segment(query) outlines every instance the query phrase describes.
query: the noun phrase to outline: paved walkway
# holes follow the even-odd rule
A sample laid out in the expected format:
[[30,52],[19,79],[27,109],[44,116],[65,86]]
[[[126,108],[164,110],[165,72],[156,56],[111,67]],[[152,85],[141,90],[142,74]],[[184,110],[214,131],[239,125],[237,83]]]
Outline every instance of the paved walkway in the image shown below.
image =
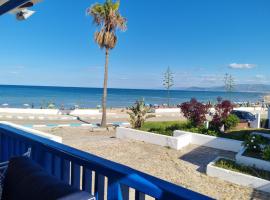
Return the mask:
[[74,147],[123,164],[144,172],[196,191],[217,199],[270,199],[266,194],[255,191],[251,188],[243,187],[220,180],[216,178],[208,177],[205,173],[206,165],[211,161],[218,156],[234,157],[234,153],[210,148],[191,145],[184,149],[185,150],[178,151],[159,146],[136,141],[116,139],[114,133],[100,132],[90,132],[88,128],[66,128],[39,128],[39,130],[52,133],[59,136],[63,137],[63,143],[67,144]]

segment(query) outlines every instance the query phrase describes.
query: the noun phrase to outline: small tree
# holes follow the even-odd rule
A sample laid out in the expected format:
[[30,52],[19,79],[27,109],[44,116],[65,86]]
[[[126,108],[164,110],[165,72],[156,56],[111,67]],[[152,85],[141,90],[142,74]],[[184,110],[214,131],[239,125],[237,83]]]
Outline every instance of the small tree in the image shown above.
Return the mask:
[[213,117],[213,119],[211,123],[214,129],[220,129],[224,124],[224,122],[228,117],[233,109],[233,104],[228,100],[223,100],[216,104],[215,109],[215,113]]
[[227,91],[231,99],[231,94],[233,91],[235,87],[235,81],[232,75],[230,75],[227,73],[226,73],[224,78],[224,82],[226,93]]
[[200,102],[199,102],[194,98],[193,98],[189,101],[191,102],[185,102],[180,105],[181,110],[186,118],[196,127],[202,125],[206,119],[206,114],[207,114],[210,107],[209,105],[206,105]]
[[129,107],[129,109],[128,113],[130,117],[130,122],[132,126],[132,127],[137,129],[141,128],[148,117],[147,114],[150,109],[150,108],[145,106],[145,104],[143,100],[139,100],[141,101],[136,101],[136,102],[133,106]]
[[163,85],[167,91],[167,103],[169,107],[170,104],[170,92],[171,88],[174,84],[174,77],[172,71],[171,72],[170,68],[169,66],[164,74]]

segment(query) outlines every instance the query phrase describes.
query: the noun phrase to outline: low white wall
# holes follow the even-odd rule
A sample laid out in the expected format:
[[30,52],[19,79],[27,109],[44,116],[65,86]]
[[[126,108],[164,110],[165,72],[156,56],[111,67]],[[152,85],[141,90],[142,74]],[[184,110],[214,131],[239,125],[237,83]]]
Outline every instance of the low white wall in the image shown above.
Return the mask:
[[[56,109],[32,109],[14,108],[0,108],[0,113],[18,114],[35,114],[50,115],[54,115],[61,114],[66,112],[65,110],[63,111]],[[100,114],[99,110],[97,109],[77,109],[75,110],[71,110],[69,113],[69,114],[74,115],[95,115]]]
[[118,127],[116,133],[116,138],[124,138],[136,140],[159,145],[164,146],[168,146],[178,150],[190,144],[192,144],[214,148],[228,151],[239,152],[242,148],[242,141],[239,141],[230,139],[222,138],[211,136],[183,131],[174,131],[174,136],[166,136],[154,133],[143,131],[128,128]]
[[189,136],[187,135],[183,137],[186,139],[182,140],[177,137],[166,136],[148,132],[132,129],[128,128],[118,127],[116,131],[116,137],[122,139],[130,139],[134,140],[141,141],[153,144],[164,146],[179,150],[180,149],[184,146],[186,146],[186,142],[189,141]]
[[77,110],[73,110],[69,113],[72,115],[95,115],[100,114],[100,113],[99,109],[75,109]]
[[28,109],[12,108],[0,108],[0,113],[6,113],[23,114],[42,114],[55,115],[59,113],[59,110],[55,109]]
[[243,149],[237,153],[236,157],[236,161],[238,164],[242,164],[246,166],[254,167],[256,168],[265,170],[270,171],[270,162],[268,161],[263,160],[250,157],[244,156],[243,155],[244,151],[245,153],[245,149]]
[[212,136],[195,133],[183,131],[176,130],[178,131],[174,131],[174,136],[177,137],[182,136],[180,135],[190,134],[191,139],[190,143],[198,145],[205,146],[218,149],[229,151],[237,152],[241,150],[242,146],[242,141],[240,141],[229,139]]
[[266,192],[270,192],[270,181],[259,178],[241,173],[221,168],[214,166],[214,164],[220,157],[207,165],[207,170],[206,172],[208,176],[216,177],[226,181],[234,183],[240,185],[254,188],[255,189]]
[[253,113],[258,113],[262,112],[267,111],[267,108],[257,107],[237,107],[239,108],[234,108],[234,110],[245,111]]
[[155,113],[159,113],[157,114],[162,113],[180,113],[181,109],[180,111],[180,108],[157,108],[156,110],[155,108]]
[[21,130],[25,131],[31,134],[37,135],[44,138],[52,140],[57,142],[62,143],[62,139],[61,137],[46,133],[36,130],[29,128],[19,125],[9,122],[0,121],[0,124],[2,124],[10,126],[15,128]]

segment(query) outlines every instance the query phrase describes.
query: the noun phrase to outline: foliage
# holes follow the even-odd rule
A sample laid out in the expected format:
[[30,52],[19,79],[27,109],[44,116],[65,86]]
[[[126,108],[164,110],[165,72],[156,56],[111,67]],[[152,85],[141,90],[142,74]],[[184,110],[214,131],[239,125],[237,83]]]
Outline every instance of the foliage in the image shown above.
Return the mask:
[[233,109],[233,104],[228,100],[225,100],[221,101],[215,105],[215,111],[216,111],[211,122],[211,127],[216,130],[218,130],[223,126],[224,122],[230,114],[230,113]]
[[171,121],[167,122],[145,122],[145,123],[141,128],[140,130],[147,131],[159,134],[171,136],[173,135],[173,131],[178,130],[182,130],[182,128],[187,126],[186,124],[188,123],[184,122],[174,121]]
[[112,49],[116,46],[117,40],[116,32],[118,28],[119,29],[123,31],[127,28],[126,26],[127,22],[126,18],[122,17],[119,11],[120,3],[120,1],[113,2],[112,0],[106,0],[104,4],[97,3],[93,5],[87,10],[87,14],[92,16],[94,24],[96,24],[99,28],[100,26],[100,30],[95,33],[95,39],[96,43],[100,46],[100,48]]
[[133,128],[134,128],[138,129],[142,127],[148,117],[147,114],[149,110],[149,107],[146,107],[144,101],[136,101],[136,103],[132,106],[129,109],[128,113],[130,117],[130,122]]
[[157,133],[159,134],[172,136],[174,131],[177,130],[189,131],[190,132],[205,134],[207,135],[218,136],[218,132],[215,132],[217,131],[207,129],[203,126],[195,127],[189,122],[180,122],[176,121],[174,122],[147,122],[142,126],[141,130],[146,131]]
[[270,145],[268,145],[264,147],[263,152],[262,158],[265,160],[270,161]]
[[189,101],[191,102],[185,102],[180,105],[181,110],[186,118],[196,127],[197,127],[203,124],[206,119],[206,114],[208,113],[208,109],[211,107],[208,105],[204,105],[203,103],[199,102],[194,98],[193,98]]
[[259,135],[249,135],[243,143],[242,145],[247,149],[247,152],[251,152],[258,153],[262,151],[262,145],[266,143],[267,142],[264,137],[263,137]]
[[224,121],[225,130],[229,130],[230,129],[235,128],[240,121],[238,117],[236,115],[232,114],[228,115],[229,116],[225,119],[224,119],[223,123]]
[[268,180],[270,180],[270,172],[268,171],[258,169],[251,167],[246,166],[237,164],[236,162],[228,159],[222,159],[224,158],[220,159],[215,163],[215,166],[229,170],[246,174],[254,176],[260,178]]
[[[165,135],[173,135],[173,131],[177,130],[181,130],[186,131],[197,133],[209,135],[225,138],[232,139],[240,141],[245,141],[249,137],[251,136],[254,131],[259,132],[266,134],[270,134],[270,130],[264,129],[247,129],[239,130],[227,131],[226,133],[222,133],[218,131],[214,130],[208,129],[202,126],[198,127],[195,127],[189,122],[171,121],[168,121],[164,122],[147,122],[142,126],[140,130],[152,132]],[[267,143],[268,141],[267,140],[263,138],[263,143]]]
[[174,78],[173,74],[170,69],[170,67],[168,67],[164,75],[163,84],[163,85],[167,91],[167,94],[168,101],[167,103],[169,107],[170,104],[170,90],[171,88],[174,84]]

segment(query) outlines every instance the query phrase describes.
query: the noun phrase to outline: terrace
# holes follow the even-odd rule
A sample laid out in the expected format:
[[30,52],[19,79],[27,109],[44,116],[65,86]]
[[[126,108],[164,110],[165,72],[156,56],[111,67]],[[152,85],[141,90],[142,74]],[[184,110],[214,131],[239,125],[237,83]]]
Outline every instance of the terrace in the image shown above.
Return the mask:
[[33,149],[31,159],[38,163],[41,166],[50,174],[71,185],[81,190],[86,191],[95,195],[97,199],[131,199],[130,193],[130,189],[135,189],[135,199],[145,199],[147,195],[156,199],[210,199],[207,197],[199,194],[146,174],[135,170],[125,166],[90,154],[65,145],[25,131],[18,129],[6,124],[0,124],[0,161],[7,161],[12,157],[22,155],[29,148]]

